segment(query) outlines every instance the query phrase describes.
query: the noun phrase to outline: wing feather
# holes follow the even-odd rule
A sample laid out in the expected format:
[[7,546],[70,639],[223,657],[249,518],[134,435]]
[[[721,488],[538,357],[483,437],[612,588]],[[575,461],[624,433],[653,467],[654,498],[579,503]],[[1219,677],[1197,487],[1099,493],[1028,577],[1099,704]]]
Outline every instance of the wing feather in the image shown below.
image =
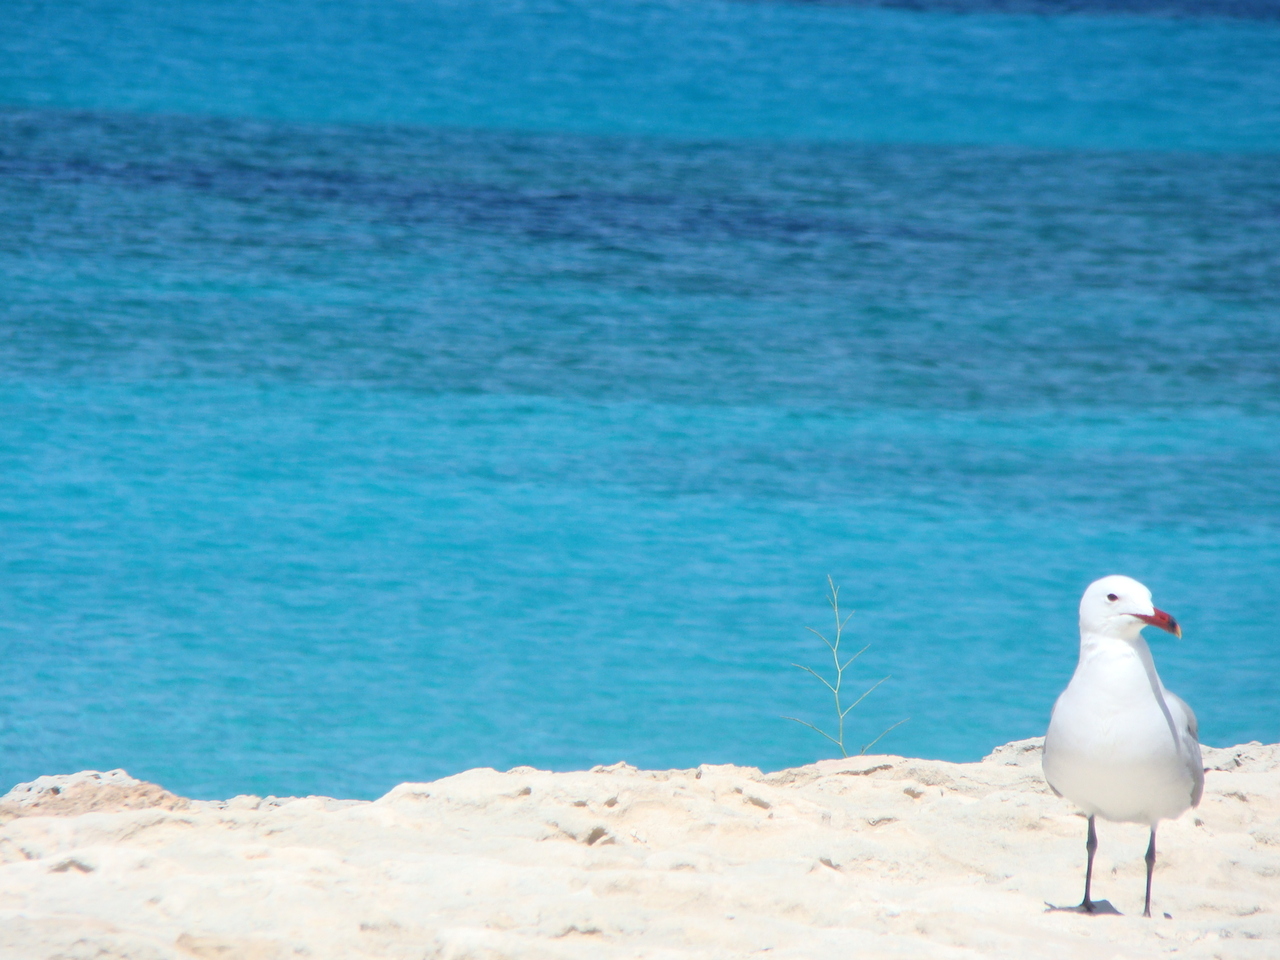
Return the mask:
[[1198,738],[1198,721],[1191,707],[1177,695],[1164,690],[1167,703],[1173,708],[1181,711],[1182,719],[1183,746],[1189,771],[1192,775],[1193,783],[1191,794],[1191,807],[1197,807],[1202,799],[1204,787],[1204,768]]

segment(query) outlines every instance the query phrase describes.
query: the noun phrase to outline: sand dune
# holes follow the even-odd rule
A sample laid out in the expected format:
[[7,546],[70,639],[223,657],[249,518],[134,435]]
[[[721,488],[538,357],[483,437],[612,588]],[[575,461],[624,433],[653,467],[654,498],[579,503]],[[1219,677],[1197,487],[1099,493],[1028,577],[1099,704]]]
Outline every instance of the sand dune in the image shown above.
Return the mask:
[[645,772],[623,764],[575,773],[474,770],[431,783],[401,785],[376,802],[240,797],[224,802],[189,801],[116,771],[41,778],[0,799],[0,958],[22,958],[391,958],[865,958],[1280,957],[1280,744],[1206,750],[1207,789],[1201,808],[1162,828],[1152,920],[1140,919],[1146,833],[1140,826],[1103,824],[1095,890],[1127,915],[1094,917],[1045,913],[1044,901],[1077,902],[1082,884],[1084,820],[1043,785],[1037,740],[1003,746],[979,764],[955,764],[882,755],[827,762],[771,774],[732,765]]

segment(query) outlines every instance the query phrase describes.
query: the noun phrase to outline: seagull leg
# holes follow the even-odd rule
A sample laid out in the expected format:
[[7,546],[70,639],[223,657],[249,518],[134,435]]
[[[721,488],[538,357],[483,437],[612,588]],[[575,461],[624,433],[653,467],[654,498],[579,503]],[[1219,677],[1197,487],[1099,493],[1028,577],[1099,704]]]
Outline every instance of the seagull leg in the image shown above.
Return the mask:
[[1098,844],[1095,823],[1095,818],[1092,814],[1088,819],[1088,830],[1086,846],[1087,856],[1085,887],[1083,900],[1079,905],[1059,907],[1046,903],[1049,912],[1073,912],[1078,913],[1119,915],[1117,911],[1108,900],[1095,901],[1091,899],[1091,882],[1094,859]]
[[1147,918],[1151,917],[1150,903],[1153,871],[1156,858],[1155,840],[1157,831],[1152,827],[1150,835],[1150,842],[1145,856],[1146,868],[1146,880],[1144,910],[1143,916]]
[[1097,838],[1095,826],[1095,815],[1090,815],[1088,819],[1088,829],[1086,846],[1087,854],[1087,863],[1084,893],[1080,908],[1081,912],[1092,913],[1095,908],[1090,896],[1092,871],[1097,845]]

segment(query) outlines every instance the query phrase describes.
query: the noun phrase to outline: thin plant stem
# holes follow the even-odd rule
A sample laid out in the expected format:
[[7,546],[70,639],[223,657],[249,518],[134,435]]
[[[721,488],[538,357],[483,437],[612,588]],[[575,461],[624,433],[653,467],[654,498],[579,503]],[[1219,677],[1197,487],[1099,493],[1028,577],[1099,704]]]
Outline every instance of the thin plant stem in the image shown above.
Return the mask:
[[887,728],[878,736],[873,740],[861,748],[859,752],[859,756],[865,755],[868,749],[880,741],[887,733],[911,719],[909,717],[901,720]]
[[[843,759],[850,755],[846,746],[845,721],[848,713],[891,676],[886,676],[873,684],[851,703],[844,705],[842,698],[842,689],[845,671],[869,648],[870,644],[863,647],[842,663],[840,651],[844,628],[853,614],[841,615],[838,598],[839,589],[828,575],[829,593],[827,599],[832,611],[835,623],[834,640],[813,628],[806,628],[821,640],[831,653],[834,670],[834,682],[830,681],[815,669],[798,663],[792,665],[812,675],[832,694],[837,721],[836,732],[834,736],[810,722],[794,717],[782,718],[796,722],[813,730],[839,748]],[[889,732],[911,718],[906,718],[887,728],[876,738],[861,748],[858,755],[863,755]]]

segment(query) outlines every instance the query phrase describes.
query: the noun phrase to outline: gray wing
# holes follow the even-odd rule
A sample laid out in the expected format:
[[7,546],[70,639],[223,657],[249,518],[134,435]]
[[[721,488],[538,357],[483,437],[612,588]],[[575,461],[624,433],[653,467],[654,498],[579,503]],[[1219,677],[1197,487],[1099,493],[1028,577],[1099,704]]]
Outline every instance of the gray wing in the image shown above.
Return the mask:
[[1193,778],[1193,784],[1191,796],[1191,807],[1197,807],[1201,800],[1204,788],[1204,770],[1198,738],[1198,721],[1193,711],[1188,704],[1176,695],[1164,690],[1167,703],[1176,710],[1180,710],[1184,723],[1182,731],[1182,746],[1188,766]]

